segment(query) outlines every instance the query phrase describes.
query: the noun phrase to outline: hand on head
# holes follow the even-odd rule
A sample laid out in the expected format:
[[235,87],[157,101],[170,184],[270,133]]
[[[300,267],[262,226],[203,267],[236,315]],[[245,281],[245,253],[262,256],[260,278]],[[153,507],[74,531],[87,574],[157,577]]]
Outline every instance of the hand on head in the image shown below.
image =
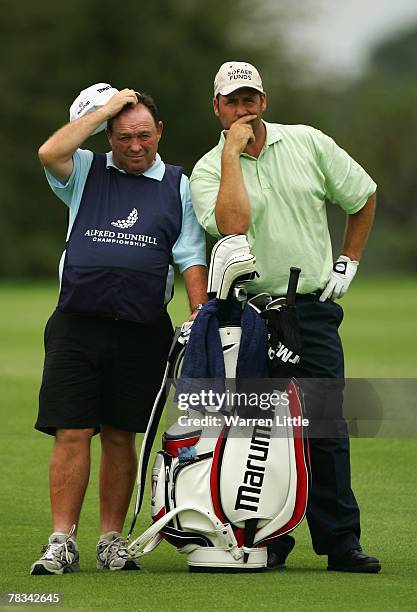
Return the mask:
[[108,119],[117,115],[124,106],[131,104],[133,108],[138,102],[137,96],[137,92],[133,89],[125,88],[117,93],[111,97],[103,107],[103,109],[106,113]]

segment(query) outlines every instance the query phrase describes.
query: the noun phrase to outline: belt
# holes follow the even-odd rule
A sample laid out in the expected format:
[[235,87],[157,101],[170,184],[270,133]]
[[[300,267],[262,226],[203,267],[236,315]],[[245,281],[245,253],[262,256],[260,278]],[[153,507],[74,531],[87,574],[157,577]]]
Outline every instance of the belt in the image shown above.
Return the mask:
[[[323,290],[319,289],[316,291],[304,294],[301,294],[297,293],[296,296],[296,301],[313,301],[317,300],[320,296]],[[273,300],[286,297],[286,295],[281,295],[277,296],[275,295],[271,295],[271,296]],[[248,297],[247,295],[248,300],[253,298],[254,297],[259,294],[248,294]]]

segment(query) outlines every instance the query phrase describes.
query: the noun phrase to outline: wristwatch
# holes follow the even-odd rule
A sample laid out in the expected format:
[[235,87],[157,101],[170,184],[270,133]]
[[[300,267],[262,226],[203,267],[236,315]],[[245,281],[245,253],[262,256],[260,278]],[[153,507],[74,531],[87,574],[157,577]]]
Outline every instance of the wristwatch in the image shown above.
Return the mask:
[[204,305],[201,303],[198,304],[191,309],[191,312],[194,313],[199,311],[202,310],[202,309]]

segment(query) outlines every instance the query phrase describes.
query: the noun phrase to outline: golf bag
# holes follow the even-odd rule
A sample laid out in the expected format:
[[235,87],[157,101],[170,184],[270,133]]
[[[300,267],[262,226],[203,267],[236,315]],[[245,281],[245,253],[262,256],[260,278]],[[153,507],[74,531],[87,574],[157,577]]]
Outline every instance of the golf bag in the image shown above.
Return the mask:
[[[296,381],[291,378],[284,392],[275,393],[280,400],[253,419],[244,418],[234,406],[224,410],[189,409],[164,433],[162,450],[158,452],[153,466],[151,504],[153,525],[129,545],[130,554],[139,557],[151,551],[163,539],[177,547],[178,552],[186,554],[190,571],[261,571],[267,564],[266,545],[294,529],[305,515],[310,481],[308,444],[303,431],[303,398]],[[256,259],[251,255],[245,236],[229,236],[218,242],[213,251],[209,277],[209,293],[218,297],[219,334],[223,353],[225,378],[234,380],[242,335],[241,326],[227,322],[231,306],[241,303],[250,308],[245,299],[244,282],[254,277]],[[135,517],[139,511],[143,493],[142,484],[147,465],[141,453],[138,494]],[[190,332],[188,327],[181,332],[174,346],[185,346]],[[172,358],[171,373],[177,367]]]

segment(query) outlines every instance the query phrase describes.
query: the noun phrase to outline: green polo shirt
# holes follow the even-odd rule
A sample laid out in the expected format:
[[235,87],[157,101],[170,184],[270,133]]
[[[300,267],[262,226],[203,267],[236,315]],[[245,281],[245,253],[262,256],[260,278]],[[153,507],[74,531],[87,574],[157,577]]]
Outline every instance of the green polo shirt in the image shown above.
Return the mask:
[[[256,267],[260,277],[247,285],[248,291],[254,293],[265,291],[275,295],[285,294],[291,265],[302,269],[298,288],[299,293],[308,293],[324,287],[333,264],[332,250],[326,215],[326,200],[341,207],[348,214],[357,213],[376,190],[376,184],[358,163],[354,160],[330,138],[317,129],[303,125],[283,125],[264,122],[266,129],[266,142],[258,158],[242,153],[240,157],[244,180],[251,207],[252,219],[247,235],[251,251],[256,257]],[[215,218],[215,206],[221,175],[221,156],[225,138],[223,132],[218,145],[201,158],[194,168],[190,181],[191,197],[198,221],[213,236],[220,237]]]

